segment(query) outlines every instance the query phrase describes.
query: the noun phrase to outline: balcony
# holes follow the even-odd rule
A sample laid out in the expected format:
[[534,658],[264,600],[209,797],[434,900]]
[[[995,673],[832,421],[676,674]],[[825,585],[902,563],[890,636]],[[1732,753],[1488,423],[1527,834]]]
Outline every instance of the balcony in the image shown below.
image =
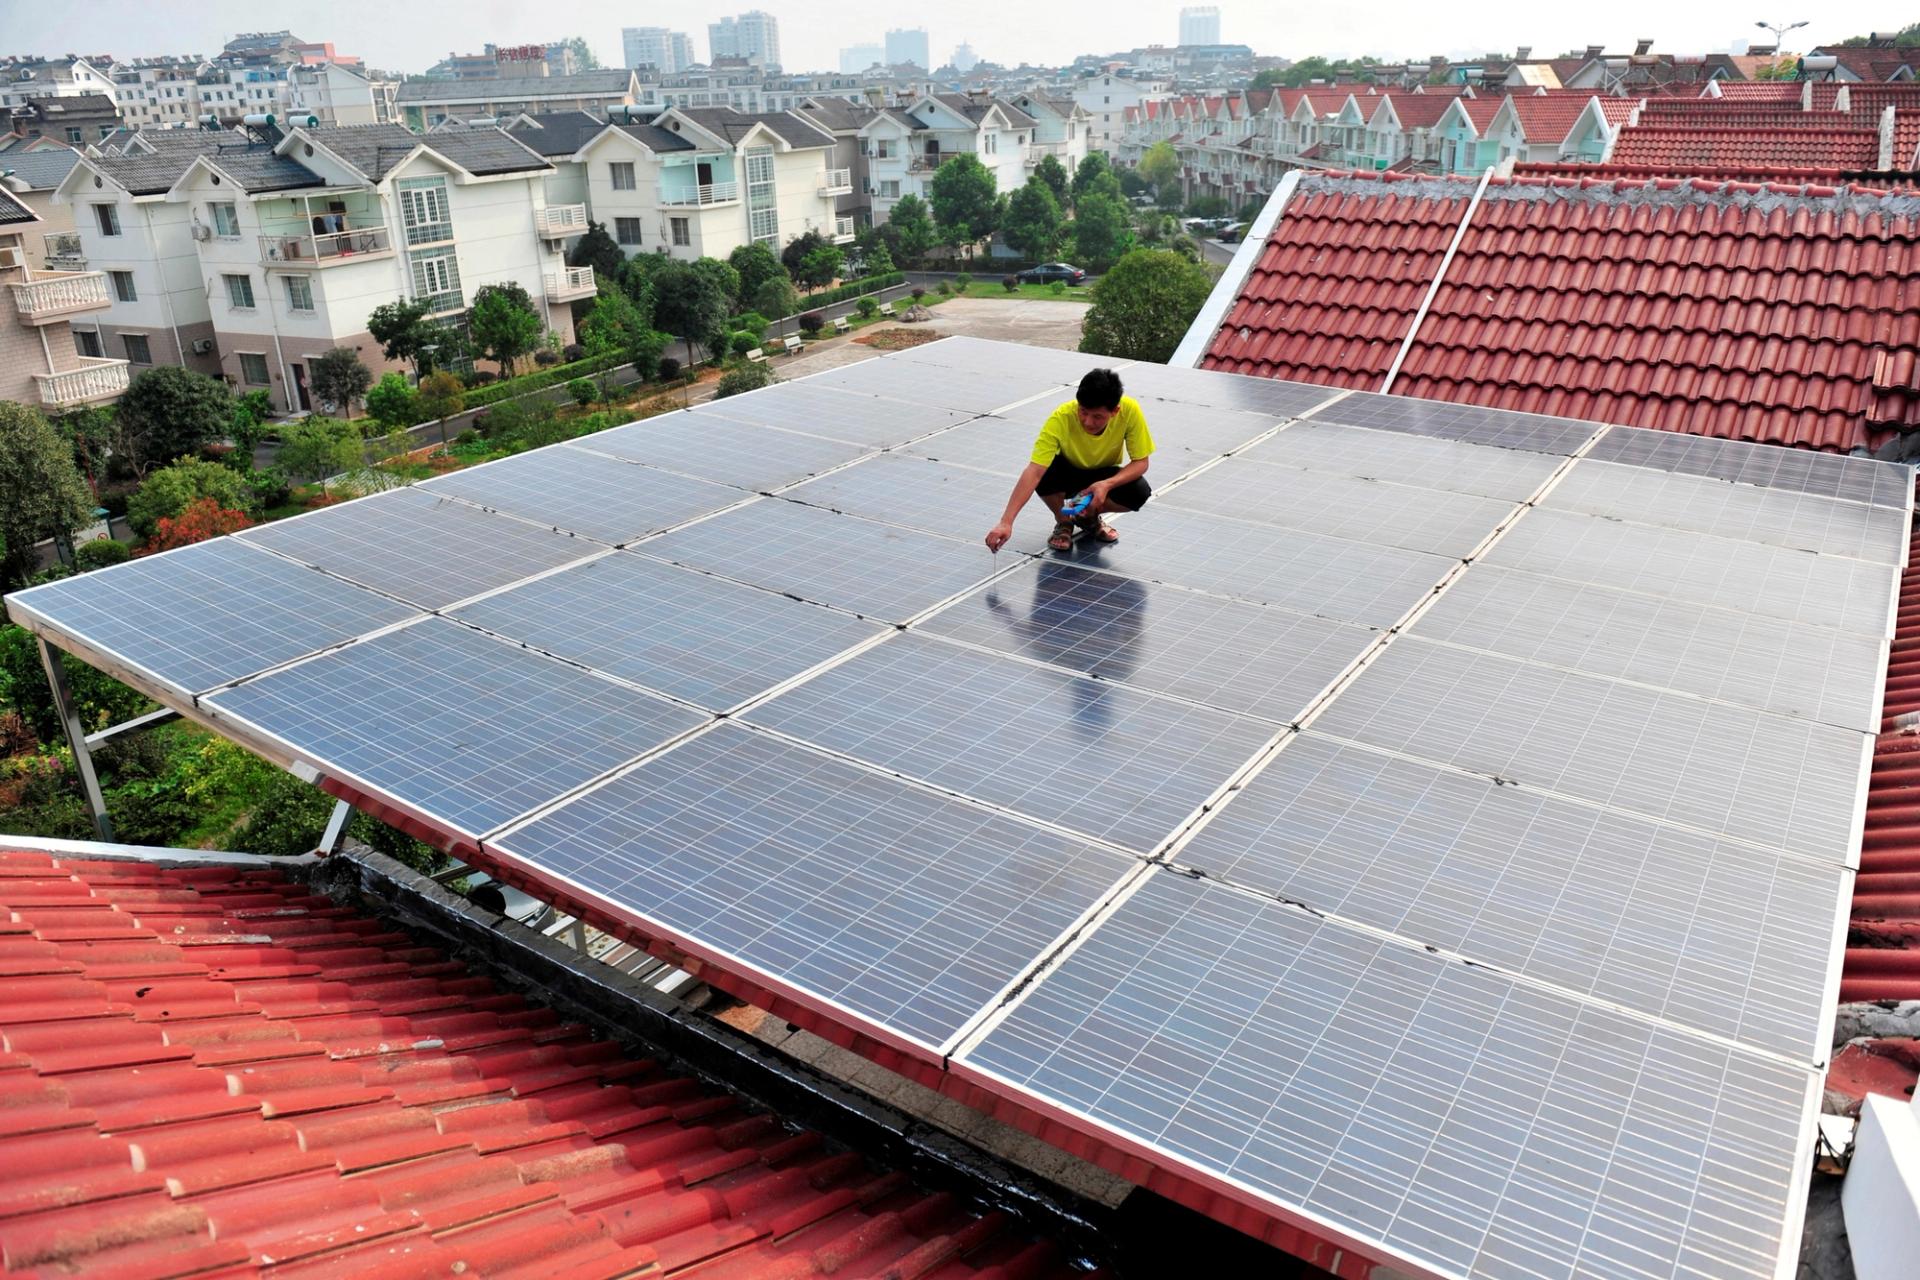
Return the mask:
[[818,188],[818,193],[822,196],[830,196],[850,193],[852,189],[851,172],[849,168],[824,169]]
[[834,233],[832,237],[833,244],[852,242],[855,238],[854,219],[850,216],[835,219]]
[[588,266],[565,268],[558,272],[547,273],[545,277],[546,294],[550,301],[565,301],[594,296],[597,290],[593,267]]
[[962,154],[975,154],[967,151],[948,151],[946,152],[924,153],[911,156],[908,168],[910,172],[934,172],[943,164]]
[[84,270],[86,262],[80,235],[76,232],[43,233],[43,251],[48,267],[55,270],[76,272]]
[[30,281],[11,283],[16,310],[22,322],[32,327],[66,319],[77,314],[104,309],[113,304],[104,272],[47,272]]
[[674,188],[661,187],[659,191],[659,202],[661,206],[676,207],[710,206],[737,202],[739,198],[739,186],[737,182],[726,182]]
[[1038,164],[1045,156],[1052,156],[1057,159],[1062,158],[1067,154],[1067,145],[1064,140],[1030,145],[1025,150],[1025,159],[1028,164]]
[[270,265],[329,266],[376,257],[392,257],[393,250],[388,229],[383,226],[365,226],[324,234],[301,233],[259,236],[262,261]]
[[585,234],[587,230],[587,210],[585,204],[570,204],[545,207],[536,214],[537,233],[544,239],[557,240]]
[[79,357],[81,368],[57,374],[36,373],[32,376],[38,384],[41,403],[48,408],[63,409],[116,398],[126,391],[129,380],[129,362],[123,359]]

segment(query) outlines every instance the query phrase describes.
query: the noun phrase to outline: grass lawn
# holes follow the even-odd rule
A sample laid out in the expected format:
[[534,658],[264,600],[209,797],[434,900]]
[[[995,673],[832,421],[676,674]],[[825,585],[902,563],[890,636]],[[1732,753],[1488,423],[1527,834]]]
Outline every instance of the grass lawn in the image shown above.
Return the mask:
[[998,280],[994,280],[988,287],[976,281],[969,291],[969,296],[992,297],[1014,297],[1058,301],[1071,301],[1090,303],[1092,299],[1092,281],[1078,287],[1070,286],[1062,294],[1056,295],[1049,284],[1020,283],[1015,291],[1008,292]]

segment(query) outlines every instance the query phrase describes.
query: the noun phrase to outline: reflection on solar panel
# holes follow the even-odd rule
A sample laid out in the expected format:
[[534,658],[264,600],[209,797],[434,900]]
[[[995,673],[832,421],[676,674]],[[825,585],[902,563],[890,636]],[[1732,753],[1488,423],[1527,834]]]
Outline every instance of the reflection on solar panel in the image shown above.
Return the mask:
[[736,489],[579,450],[541,449],[442,476],[419,486],[424,490],[457,497],[504,513],[611,544],[623,543],[741,501],[743,495]]
[[56,621],[62,630],[85,639],[93,648],[182,693],[194,694],[416,615],[411,608],[234,540],[223,538],[10,594],[7,607]]
[[205,701],[223,720],[237,720],[284,743],[325,774],[358,780],[469,835],[481,835],[697,725],[704,717],[656,698],[436,617],[219,692]]
[[881,625],[628,553],[616,553],[536,580],[455,610],[454,617],[569,660],[717,711],[732,707],[885,630]]
[[500,838],[499,848],[653,920],[672,933],[832,1002],[935,1051],[1033,962],[1052,941],[1134,867],[1128,858],[743,728],[725,723]]
[[778,499],[764,500],[640,543],[636,549],[654,557],[878,619],[901,622],[988,577],[999,566],[983,545],[965,546],[952,539],[833,514],[823,509]]
[[1177,854],[1176,861],[1236,883],[1609,1002],[1803,1060],[1821,1057],[1823,998],[1832,949],[1832,923],[1851,885],[1844,868],[1810,862],[1374,752],[1344,746],[1310,733],[1294,740]]
[[[1295,416],[1333,400],[1339,393],[1336,389],[1221,372],[1168,366],[1142,362],[1117,367],[1126,393],[1145,400],[1176,401],[1219,409],[1240,410],[1279,418]],[[1158,406],[1146,405],[1150,415]]]
[[[973,414],[926,402],[883,400],[870,395],[853,394],[813,381],[779,384],[762,390],[705,404],[691,411],[695,417],[723,418],[744,424],[785,429],[872,448],[891,446],[964,421]],[[935,380],[955,376],[948,370],[926,370]],[[895,377],[909,377],[916,371],[903,368]]]
[[1142,852],[1156,848],[1274,735],[1276,726],[914,636],[902,636],[881,644],[748,711],[745,718],[832,750]]
[[1307,420],[1254,445],[1239,456],[1246,460],[1369,478],[1513,501],[1524,500],[1536,492],[1562,462],[1557,456],[1510,449],[1492,449],[1439,438],[1397,434]]
[[679,412],[644,420],[567,443],[564,448],[593,451],[759,492],[785,486],[853,460],[868,451],[863,446],[735,422],[729,419]]
[[810,377],[804,385],[811,389],[831,387],[867,396],[887,397],[886,407],[907,404],[924,408],[936,407],[971,415],[987,413],[1049,392],[1055,401],[1068,395],[1067,378],[1048,373],[1000,372],[989,363],[984,367],[957,369],[921,363],[882,359],[851,364]]
[[1485,1276],[1771,1276],[1805,1194],[1795,1160],[1816,1093],[1812,1072],[1368,935],[1236,891],[1159,872],[957,1062],[1053,1102],[1188,1166],[1290,1207],[1438,1274]]
[[305,516],[248,529],[236,537],[428,609],[436,609],[601,551],[598,545],[409,487],[323,509]]
[[979,339],[962,335],[950,335],[935,341],[908,348],[889,357],[895,363],[926,364],[971,371],[985,368],[1028,375],[1055,378],[1062,382],[1076,384],[1087,371],[1095,368],[1132,367],[1108,357],[1043,346],[1025,346]]
[[1363,628],[1168,587],[1045,560],[939,612],[924,622],[928,631],[1154,691],[1174,694],[1222,708],[1290,724],[1372,644],[1378,634]]
[[1647,429],[1612,427],[1586,455],[1592,459],[1726,480],[1744,484],[1905,508],[1913,495],[1913,474],[1908,466],[1852,457]]
[[[882,454],[798,486],[782,495],[790,499],[894,524],[909,525],[979,544],[999,516],[1011,493],[1015,472],[996,475],[899,454]],[[1042,549],[1054,523],[1036,502],[1019,513],[1009,547],[1014,552],[1034,552]]]
[[1474,444],[1571,456],[1600,429],[1594,423],[1400,396],[1354,392],[1328,408],[1316,420],[1462,441]]

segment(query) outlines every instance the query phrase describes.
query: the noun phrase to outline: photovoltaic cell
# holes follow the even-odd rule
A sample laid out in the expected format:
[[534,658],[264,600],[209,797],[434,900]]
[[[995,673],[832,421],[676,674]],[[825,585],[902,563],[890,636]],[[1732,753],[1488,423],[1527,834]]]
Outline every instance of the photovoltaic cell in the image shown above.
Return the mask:
[[1853,828],[1868,737],[1860,733],[1408,638],[1387,646],[1312,724],[1321,732],[1483,774],[1525,788],[1546,790],[1841,865],[1854,858]]
[[[961,369],[881,358],[842,366],[806,379],[807,388],[832,388],[867,396],[886,397],[888,402],[959,411],[969,416],[993,411],[1048,392],[1057,400],[1067,394],[1067,379],[1050,373],[1030,373],[993,368]],[[909,436],[901,435],[888,443],[897,443]]]
[[1239,456],[1247,460],[1515,501],[1529,499],[1564,461],[1557,456],[1514,449],[1489,448],[1445,439],[1342,426],[1314,419],[1300,422],[1252,446]]
[[600,545],[492,513],[411,487],[384,492],[292,519],[252,528],[236,537],[428,609],[436,609],[601,551]]
[[1347,746],[1308,733],[1295,738],[1176,854],[1175,861],[1232,882],[1655,1017],[1812,1063],[1827,1056],[1823,1007],[1834,919],[1852,886],[1844,870]]
[[616,553],[519,586],[456,610],[455,617],[561,657],[716,711],[726,710],[885,630],[884,626],[693,571],[626,553]]
[[491,509],[610,544],[623,543],[740,501],[744,495],[735,488],[578,450],[551,446],[441,476],[419,486],[430,492],[457,497]]
[[1862,635],[1697,604],[1680,599],[1612,590],[1482,565],[1467,573],[1413,624],[1412,633],[1604,676],[1617,677],[1877,734],[1886,642]]
[[1796,1158],[1816,1094],[1815,1073],[1353,931],[1232,889],[1158,872],[959,1059],[1202,1169],[1223,1173],[1271,1200],[1387,1245],[1439,1274],[1560,1280],[1690,1275],[1773,1280],[1790,1218],[1805,1210]]
[[[1279,418],[1292,417],[1335,399],[1340,389],[1220,372],[1140,362],[1117,367],[1126,394],[1158,401],[1176,401],[1223,410],[1238,410]],[[1155,406],[1148,406],[1150,419]]]
[[197,693],[416,615],[409,607],[229,538],[221,538],[9,594],[6,603],[17,619],[26,615],[55,620],[60,629],[188,694]]
[[1122,541],[1111,545],[1076,543],[1073,561],[1119,573],[1279,606],[1297,612],[1384,628],[1391,626],[1428,595],[1458,563],[1439,556],[1248,523],[1154,505],[1140,515],[1121,519]]
[[1135,865],[1129,859],[737,726],[724,724],[583,795],[496,842],[500,851],[553,872],[799,990],[853,1011],[936,1052]]
[[1515,503],[1469,495],[1229,459],[1166,490],[1159,499],[1170,506],[1252,522],[1465,559],[1517,510]]
[[1482,559],[1483,563],[1546,575],[1560,580],[1608,586],[1764,615],[1792,622],[1827,626],[1875,637],[1889,636],[1898,571],[1892,566],[1541,508],[1515,523]]
[[[725,418],[744,424],[797,431],[870,448],[892,446],[966,420],[973,414],[922,400],[883,400],[871,395],[851,394],[811,379],[805,382],[783,383],[743,395],[711,402],[690,411],[696,417]],[[911,381],[917,373],[935,382],[958,375],[942,368],[902,369],[898,377]]]
[[1037,433],[1037,424],[1028,425],[993,416],[982,416],[903,447],[903,453],[984,471],[1001,479],[1009,494],[1014,479],[1029,461]]
[[675,412],[601,432],[561,446],[570,449],[588,450],[758,492],[779,488],[844,464],[868,451],[862,446],[687,412]]
[[224,717],[236,717],[282,740],[323,772],[350,775],[470,835],[481,835],[703,722],[702,715],[443,619],[434,618],[219,692],[202,702]]
[[1318,416],[1314,420],[1463,441],[1467,443],[1570,456],[1599,430],[1602,424],[1393,395],[1353,392]]
[[1904,510],[1824,497],[1786,489],[1769,489],[1699,476],[1583,460],[1547,495],[1546,506],[1798,549],[1898,564],[1904,559],[1906,523]]
[[962,335],[949,335],[938,340],[888,354],[885,358],[895,364],[927,364],[972,371],[982,370],[1015,372],[1025,375],[1054,378],[1064,383],[1076,384],[1088,370],[1125,365],[1110,358],[1066,349],[985,340]]
[[925,620],[920,629],[1149,690],[1174,694],[1228,710],[1291,724],[1378,636],[1366,628],[1200,594],[1048,560],[989,585]]
[[[882,454],[793,488],[782,496],[797,501],[936,533],[979,544],[999,518],[1010,495],[1017,470],[998,476],[902,454]],[[1043,548],[1054,524],[1041,504],[1031,502],[1019,513],[1008,548],[1015,552],[1034,552]]]
[[1276,733],[1273,725],[987,654],[911,634],[894,637],[748,711],[744,718],[846,755],[1142,852],[1155,848]]
[[1870,503],[1904,509],[1913,496],[1913,471],[1907,466],[1833,454],[1647,429],[1612,427],[1586,456],[1590,459],[1720,479],[1738,483]]
[[984,545],[968,546],[941,536],[863,520],[780,499],[764,500],[638,544],[644,554],[879,619],[900,622],[985,579],[999,567]]
[[[1180,402],[1145,400],[1140,402],[1155,444],[1152,478],[1162,482],[1207,460],[1240,449],[1286,420],[1277,416],[1210,408]],[[1072,390],[1058,400],[1049,397],[1004,411],[1001,416],[1026,426],[1030,442],[1052,412],[1061,404],[1072,399]],[[1170,464],[1179,470],[1169,471]]]

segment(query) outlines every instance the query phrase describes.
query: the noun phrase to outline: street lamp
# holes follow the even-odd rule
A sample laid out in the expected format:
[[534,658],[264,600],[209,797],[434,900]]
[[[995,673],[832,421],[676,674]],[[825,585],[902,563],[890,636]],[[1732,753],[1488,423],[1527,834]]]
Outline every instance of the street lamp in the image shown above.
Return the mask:
[[1756,27],[1773,32],[1775,37],[1775,54],[1777,59],[1782,50],[1785,33],[1808,25],[1807,20],[1784,25],[1771,23],[1763,21],[1756,21]]

